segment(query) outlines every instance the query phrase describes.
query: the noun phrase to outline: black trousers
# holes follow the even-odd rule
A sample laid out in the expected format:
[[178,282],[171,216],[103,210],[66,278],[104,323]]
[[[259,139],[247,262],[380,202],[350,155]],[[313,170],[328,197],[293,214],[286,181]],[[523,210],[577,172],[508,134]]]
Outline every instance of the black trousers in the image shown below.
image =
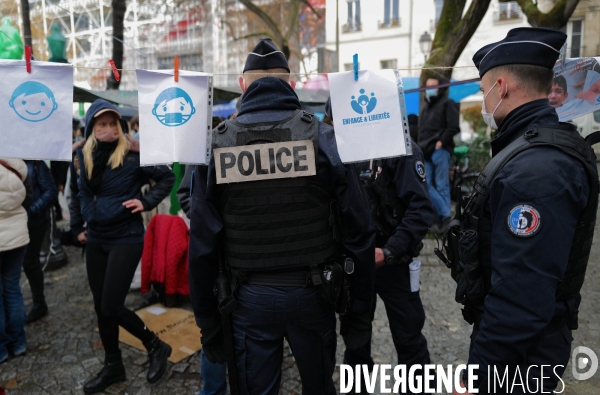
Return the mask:
[[43,221],[42,223],[29,226],[29,232],[30,242],[27,249],[23,263],[23,268],[30,286],[34,305],[39,304],[45,304],[44,287],[44,277],[40,260],[40,252],[42,244],[50,225],[50,221]]
[[286,338],[293,352],[302,382],[302,395],[332,395],[336,393],[332,378],[335,367],[336,338],[334,309],[320,298],[315,288],[283,287],[276,287],[244,284],[239,287],[236,296],[239,307],[232,312],[234,339],[240,389],[242,395],[260,394],[265,395],[275,395],[280,393],[284,338]]
[[118,338],[120,325],[146,345],[156,336],[147,329],[142,320],[132,311],[124,307],[124,302],[136,269],[143,251],[143,244],[102,244],[88,243],[86,250],[86,264],[89,284],[93,295],[95,309],[98,319],[99,332],[106,354],[114,354],[119,352]]
[[[384,266],[376,270],[375,293],[379,295],[384,303],[394,344],[398,355],[398,364],[406,365],[408,371],[412,365],[418,364],[422,365],[431,363],[426,340],[422,332],[425,320],[425,314],[419,291],[411,293],[410,284],[410,273],[408,265],[395,265],[393,266]],[[354,350],[346,349],[344,355],[344,363],[353,366],[360,364],[365,364],[372,368],[374,364],[371,354],[371,343],[369,342],[364,347]],[[373,295],[372,311],[374,316],[377,300],[377,296]],[[364,391],[364,381],[360,388]]]

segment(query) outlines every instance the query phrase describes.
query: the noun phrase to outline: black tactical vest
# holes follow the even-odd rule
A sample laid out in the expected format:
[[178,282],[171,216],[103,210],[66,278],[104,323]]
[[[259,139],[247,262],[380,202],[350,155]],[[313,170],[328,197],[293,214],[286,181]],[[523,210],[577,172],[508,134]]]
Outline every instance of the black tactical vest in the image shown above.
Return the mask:
[[[223,218],[225,234],[225,257],[228,265],[234,269],[252,271],[268,271],[307,267],[313,264],[321,264],[334,259],[336,251],[333,193],[315,176],[285,178],[222,184],[220,208]],[[307,140],[313,141],[316,161],[318,157],[318,141],[319,121],[314,115],[298,110],[283,121],[252,124],[242,124],[231,120],[223,122],[213,132],[213,149],[248,145]]]
[[399,197],[394,183],[385,171],[381,171],[382,160],[374,160],[371,165],[371,161],[361,162],[356,165],[360,172],[360,178],[364,188],[368,195],[371,213],[377,231],[376,238],[376,246],[382,247],[393,233],[401,222],[407,209],[406,205]]
[[[587,172],[590,194],[586,206],[580,215],[571,248],[566,271],[563,280],[559,285],[556,292],[556,300],[568,301],[579,293],[583,284],[592,243],[598,205],[599,182],[595,155],[591,147],[579,134],[573,125],[561,124],[556,126],[530,130],[505,148],[492,159],[481,173],[474,187],[474,191],[468,201],[462,214],[460,225],[456,219],[450,226],[447,235],[449,243],[445,246],[451,263],[452,274],[459,285],[455,299],[467,307],[482,304],[491,287],[492,266],[491,259],[491,249],[492,223],[491,218],[482,210],[488,199],[490,184],[503,167],[516,155],[530,148],[544,146],[556,148],[580,161]],[[463,311],[466,320],[478,322],[482,318],[475,312]],[[468,252],[471,241],[476,242],[475,255]],[[577,328],[575,311],[570,324],[571,329]],[[462,271],[466,276],[462,285],[458,279]],[[469,240],[469,235],[477,235],[475,240]],[[473,262],[478,262],[478,265],[472,265]]]

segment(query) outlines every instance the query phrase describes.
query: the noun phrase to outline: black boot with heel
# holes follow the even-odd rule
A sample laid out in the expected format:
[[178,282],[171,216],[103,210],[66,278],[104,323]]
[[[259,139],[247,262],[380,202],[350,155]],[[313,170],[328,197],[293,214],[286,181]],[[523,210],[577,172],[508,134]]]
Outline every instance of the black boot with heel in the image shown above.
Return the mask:
[[147,376],[147,381],[152,384],[158,381],[162,377],[166,370],[167,366],[167,358],[171,355],[172,347],[160,340],[156,335],[152,340],[144,345],[148,351],[149,365]]
[[126,374],[124,366],[122,362],[120,350],[118,353],[112,354],[106,354],[104,366],[98,375],[85,383],[83,390],[85,394],[94,394],[103,391],[111,385],[115,383],[126,381]]

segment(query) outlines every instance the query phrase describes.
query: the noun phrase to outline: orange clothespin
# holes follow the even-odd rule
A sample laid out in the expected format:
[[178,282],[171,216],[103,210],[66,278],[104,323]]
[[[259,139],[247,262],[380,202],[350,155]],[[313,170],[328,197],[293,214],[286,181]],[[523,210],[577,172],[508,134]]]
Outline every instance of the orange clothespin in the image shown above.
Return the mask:
[[176,56],[174,58],[174,81],[177,82],[178,82],[179,76],[179,58],[180,57]]
[[112,68],[113,74],[115,78],[116,81],[120,81],[120,75],[118,70],[113,60],[111,59],[109,62]]
[[32,48],[29,46],[25,46],[25,53],[26,71],[29,73],[31,73],[31,66]]

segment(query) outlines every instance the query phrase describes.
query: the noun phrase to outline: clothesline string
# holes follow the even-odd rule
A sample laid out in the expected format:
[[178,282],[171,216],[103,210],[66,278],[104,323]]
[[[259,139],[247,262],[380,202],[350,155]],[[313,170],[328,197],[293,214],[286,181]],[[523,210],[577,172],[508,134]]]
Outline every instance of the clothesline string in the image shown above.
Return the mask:
[[[407,68],[400,68],[394,69],[401,71],[426,70],[445,70],[452,69],[471,68],[475,68],[475,66],[438,66],[434,67],[429,67]],[[307,73],[268,73],[268,75],[288,75],[297,76],[295,75],[304,76],[326,75],[329,73],[314,73],[311,72]],[[104,70],[107,71],[112,72],[112,69],[109,67],[99,67],[77,66],[73,66],[73,68],[80,69]],[[241,76],[244,74],[240,72],[241,73],[209,73],[215,76]],[[120,72],[135,72],[135,69],[119,69]]]

